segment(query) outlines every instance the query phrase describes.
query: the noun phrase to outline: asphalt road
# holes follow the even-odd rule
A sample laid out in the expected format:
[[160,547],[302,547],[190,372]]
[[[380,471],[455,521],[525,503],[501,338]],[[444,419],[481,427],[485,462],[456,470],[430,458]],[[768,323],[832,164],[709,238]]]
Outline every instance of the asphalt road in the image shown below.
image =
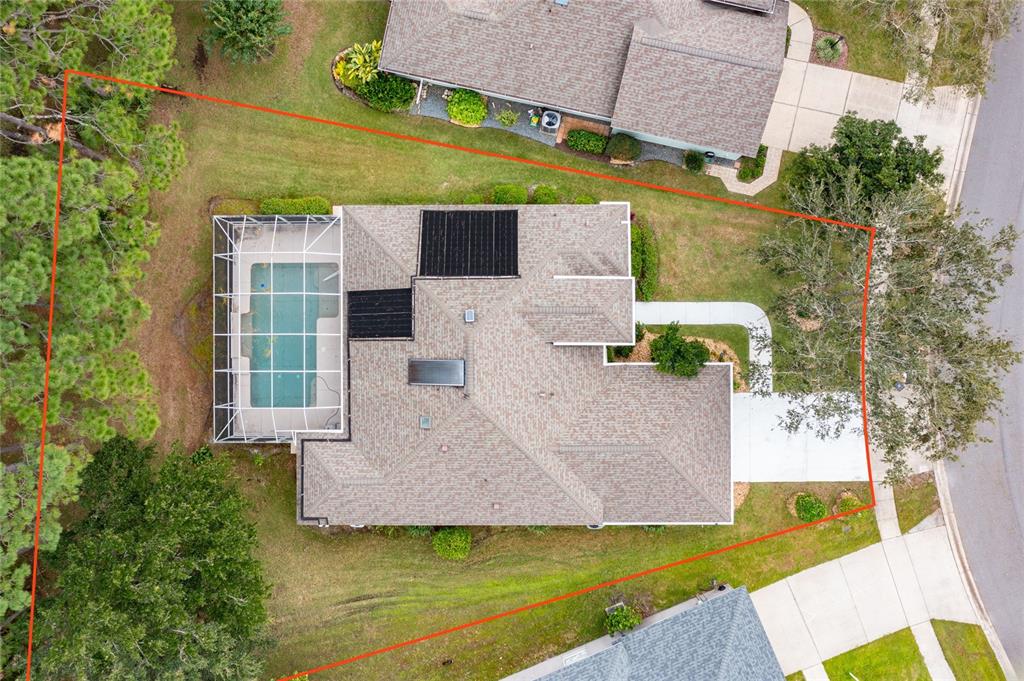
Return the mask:
[[[948,466],[950,491],[967,560],[982,599],[1017,675],[1024,679],[1024,365],[1017,365],[1004,381],[1005,401],[997,423],[982,430],[993,442],[974,446],[961,453],[960,462]],[[993,49],[995,77],[981,106],[960,200],[965,210],[992,220],[991,231],[1011,222],[1024,234],[1024,31],[1019,29]],[[990,324],[1010,335],[1018,349],[1024,349],[1024,237],[1013,254],[1014,273],[987,316]]]

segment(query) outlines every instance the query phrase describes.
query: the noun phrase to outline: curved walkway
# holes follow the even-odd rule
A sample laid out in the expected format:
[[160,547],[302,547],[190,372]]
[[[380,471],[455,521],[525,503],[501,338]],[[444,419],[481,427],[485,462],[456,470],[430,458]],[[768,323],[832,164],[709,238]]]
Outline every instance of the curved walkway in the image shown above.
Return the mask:
[[[761,379],[766,382],[756,388],[765,388],[769,391],[773,390],[772,373],[772,353],[770,344],[760,348],[755,342],[755,334],[771,339],[771,326],[766,314],[759,306],[744,302],[636,302],[634,306],[635,321],[651,325],[662,325],[676,322],[682,325],[704,325],[735,324],[744,326],[747,330],[749,338],[749,358],[751,365],[755,363],[765,368]],[[756,387],[751,385],[752,391]]]

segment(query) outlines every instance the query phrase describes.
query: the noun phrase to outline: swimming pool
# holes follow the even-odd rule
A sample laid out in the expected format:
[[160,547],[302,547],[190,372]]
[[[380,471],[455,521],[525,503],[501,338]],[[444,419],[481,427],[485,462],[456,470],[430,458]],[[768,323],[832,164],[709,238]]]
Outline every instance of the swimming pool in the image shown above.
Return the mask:
[[329,263],[255,263],[250,270],[251,292],[247,326],[251,326],[251,343],[242,352],[250,358],[250,399],[252,407],[310,407],[316,405],[317,357],[317,322],[319,318],[337,316],[339,312],[338,265]]

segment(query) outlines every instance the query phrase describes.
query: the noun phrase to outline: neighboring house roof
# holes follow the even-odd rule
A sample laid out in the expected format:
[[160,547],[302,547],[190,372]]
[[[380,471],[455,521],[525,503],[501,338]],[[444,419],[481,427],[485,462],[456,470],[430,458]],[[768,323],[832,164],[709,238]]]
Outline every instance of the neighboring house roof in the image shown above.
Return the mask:
[[770,12],[757,12],[699,0],[571,0],[564,7],[549,0],[392,0],[380,63],[383,70],[458,85],[550,107],[610,120],[615,128],[753,156],[757,151],[782,70],[788,9],[786,0],[771,4]]
[[[349,206],[342,209],[344,291],[414,287],[414,340],[350,340],[347,345],[349,441],[302,440],[299,471],[300,521],[342,524],[475,525],[497,524],[544,525],[632,522],[732,522],[730,444],[731,366],[709,364],[692,380],[668,376],[649,366],[603,366],[604,348],[596,343],[633,343],[633,280],[630,274],[628,204],[518,207],[518,278],[417,278],[420,206]],[[409,386],[406,366],[413,359],[465,359],[465,388]],[[466,309],[474,309],[477,321],[465,323]],[[421,428],[420,416],[430,416],[430,429]],[[554,343],[595,343],[588,346]]]
[[[547,681],[646,681],[654,679],[684,679],[688,681],[783,681],[784,676],[746,587],[725,591],[697,605],[683,604],[681,612],[652,623],[647,622],[616,640],[600,639],[582,648],[513,675],[507,681],[526,681],[536,679]],[[584,657],[586,650],[592,646],[601,650]],[[567,666],[550,671],[560,661]],[[573,663],[573,653],[581,656]],[[652,620],[663,614],[657,613]]]

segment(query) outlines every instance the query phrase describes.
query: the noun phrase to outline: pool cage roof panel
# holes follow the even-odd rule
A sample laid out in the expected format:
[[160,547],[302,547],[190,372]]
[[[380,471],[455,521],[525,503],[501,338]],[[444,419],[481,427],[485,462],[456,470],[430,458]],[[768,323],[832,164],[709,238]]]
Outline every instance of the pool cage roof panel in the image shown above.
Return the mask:
[[338,434],[346,427],[344,359],[345,345],[344,301],[342,294],[342,223],[340,215],[215,216],[213,222],[214,442],[290,441],[296,432],[327,432]]

